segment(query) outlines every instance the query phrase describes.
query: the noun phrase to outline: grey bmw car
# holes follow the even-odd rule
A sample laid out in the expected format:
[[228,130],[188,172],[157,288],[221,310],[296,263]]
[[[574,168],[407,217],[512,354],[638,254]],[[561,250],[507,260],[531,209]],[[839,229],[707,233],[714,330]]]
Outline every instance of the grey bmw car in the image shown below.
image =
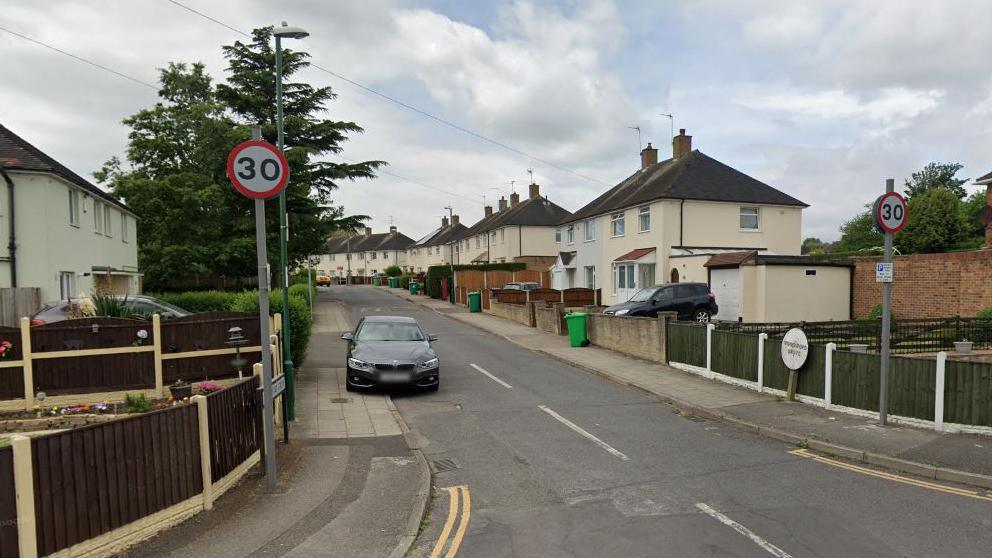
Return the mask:
[[348,342],[346,390],[350,391],[378,386],[411,386],[437,391],[439,387],[439,359],[430,344],[438,337],[426,335],[418,322],[412,318],[392,316],[368,316],[361,320],[354,331],[345,333],[340,337]]

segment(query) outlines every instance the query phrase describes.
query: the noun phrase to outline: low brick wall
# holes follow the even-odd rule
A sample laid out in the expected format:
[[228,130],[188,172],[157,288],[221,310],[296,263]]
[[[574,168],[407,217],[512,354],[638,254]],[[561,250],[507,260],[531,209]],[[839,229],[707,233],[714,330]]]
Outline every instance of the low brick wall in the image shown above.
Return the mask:
[[562,313],[562,303],[555,303],[550,307],[539,304],[535,305],[535,323],[537,328],[546,332],[560,335],[565,333],[563,330],[561,317]]
[[490,299],[490,307],[487,312],[496,316],[513,321],[531,327],[535,327],[535,315],[533,303],[525,304],[517,304],[501,303],[494,299]]
[[656,318],[634,317],[620,317],[601,314],[591,314],[588,319],[587,332],[591,344],[613,350],[639,358],[663,363],[667,362],[666,353],[666,315]]

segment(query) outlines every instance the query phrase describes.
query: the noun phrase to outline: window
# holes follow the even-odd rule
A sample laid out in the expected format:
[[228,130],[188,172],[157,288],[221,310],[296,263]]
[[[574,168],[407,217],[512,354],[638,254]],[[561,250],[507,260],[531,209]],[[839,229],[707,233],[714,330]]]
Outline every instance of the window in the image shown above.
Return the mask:
[[78,227],[79,225],[79,202],[79,192],[73,188],[69,188],[68,192],[69,198],[69,224]]
[[72,272],[63,271],[59,273],[60,287],[60,300],[68,300],[75,296],[76,296],[76,274]]
[[346,254],[346,261],[351,261],[352,258],[350,253]]
[[650,206],[643,206],[638,209],[639,232],[646,232],[650,231]]
[[585,233],[585,240],[587,242],[596,240],[596,222],[593,218],[589,220],[585,221],[585,227],[584,225]]
[[494,231],[490,233],[490,245],[495,245],[496,241],[496,232]]
[[370,256],[369,259],[372,260],[376,260],[377,258],[377,253],[375,252],[370,252],[369,255]]
[[365,259],[365,254],[363,253],[358,253],[360,261]]
[[102,205],[94,200],[93,204],[94,222],[94,229],[97,234],[102,234],[103,230],[103,212]]
[[638,277],[641,287],[644,288],[649,287],[655,284],[655,264],[638,264]]
[[656,295],[655,294],[655,299],[661,302],[665,302],[669,301],[674,300],[675,296],[674,295],[675,292],[673,287],[665,287],[667,288],[660,289]]
[[624,225],[625,214],[621,212],[617,213],[611,215],[612,236],[617,237],[624,236],[625,232],[625,223]]
[[759,230],[759,209],[755,207],[740,207],[740,230],[755,231]]
[[570,245],[574,243],[574,225],[569,225],[567,228],[567,243]]
[[555,242],[560,244],[562,236],[560,227],[555,230]]
[[500,243],[504,243],[505,241],[505,229],[500,229]]
[[126,214],[122,212],[121,215],[121,236],[122,242],[127,243],[128,241],[128,237],[129,233],[128,228],[128,219]]
[[805,270],[805,275],[808,276],[816,276],[817,272],[817,270],[813,269],[809,269]]
[[336,255],[335,254],[331,254],[330,257],[330,261],[335,261],[336,257]]
[[477,249],[481,247],[481,235],[477,235],[476,238],[476,247]]
[[104,222],[103,220],[104,228],[104,234],[109,237],[112,236],[112,210],[110,205],[104,205]]
[[584,268],[585,272],[585,278],[586,288],[595,289],[596,277],[595,266],[587,266]]
[[388,252],[384,252],[383,251],[382,256],[384,260],[388,260]]

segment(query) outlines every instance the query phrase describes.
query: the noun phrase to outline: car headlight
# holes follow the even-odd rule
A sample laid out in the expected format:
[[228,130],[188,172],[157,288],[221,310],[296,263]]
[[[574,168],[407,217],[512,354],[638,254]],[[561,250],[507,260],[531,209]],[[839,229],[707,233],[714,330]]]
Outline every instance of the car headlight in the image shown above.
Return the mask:
[[348,364],[351,368],[368,371],[373,369],[374,365],[371,363],[348,357]]
[[629,309],[625,308],[626,309],[622,309],[615,311],[614,315],[618,316],[627,314],[631,311]]
[[439,362],[439,358],[433,358],[418,364],[419,368],[424,369],[431,369],[437,367]]

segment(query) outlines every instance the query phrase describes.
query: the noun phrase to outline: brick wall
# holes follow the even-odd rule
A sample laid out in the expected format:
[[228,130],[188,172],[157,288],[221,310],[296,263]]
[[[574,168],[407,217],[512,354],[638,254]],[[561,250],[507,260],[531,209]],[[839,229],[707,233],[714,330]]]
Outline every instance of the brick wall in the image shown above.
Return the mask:
[[[992,307],[992,250],[899,256],[894,257],[893,310],[895,317],[910,318],[959,316],[971,317],[983,308]],[[883,258],[857,259],[853,285],[853,313],[855,317],[864,317],[874,305],[881,303],[881,284],[875,282],[875,264]]]

